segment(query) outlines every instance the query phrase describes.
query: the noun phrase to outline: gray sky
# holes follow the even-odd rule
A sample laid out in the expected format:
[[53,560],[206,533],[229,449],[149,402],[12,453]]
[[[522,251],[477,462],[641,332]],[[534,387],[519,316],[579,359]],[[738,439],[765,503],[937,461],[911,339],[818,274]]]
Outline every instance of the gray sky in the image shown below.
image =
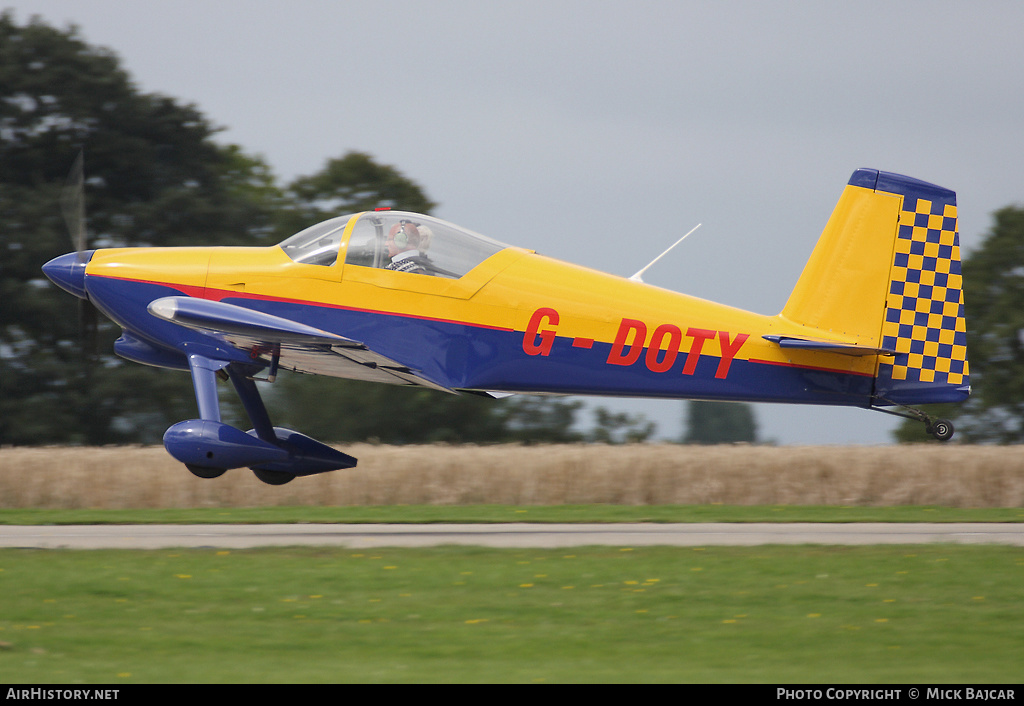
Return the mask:
[[[265,158],[283,181],[319,170],[328,159],[357,149],[401,170],[441,204],[435,215],[506,242],[615,274],[631,275],[699,221],[703,227],[644,276],[652,284],[767,314],[780,311],[844,185],[858,166],[898,172],[958,190],[961,242],[969,250],[990,227],[992,210],[1024,200],[1024,41],[1024,2],[670,2],[652,1],[290,0],[148,0],[142,4],[107,0],[7,0],[20,23],[37,13],[52,25],[77,24],[87,42],[113,49],[143,91],[163,93],[196,105],[212,122],[226,128],[219,138]],[[757,405],[760,434],[783,443],[887,443],[898,419],[865,410]],[[642,413],[659,422],[659,436],[679,436],[683,411],[679,401],[599,401],[607,406]]]

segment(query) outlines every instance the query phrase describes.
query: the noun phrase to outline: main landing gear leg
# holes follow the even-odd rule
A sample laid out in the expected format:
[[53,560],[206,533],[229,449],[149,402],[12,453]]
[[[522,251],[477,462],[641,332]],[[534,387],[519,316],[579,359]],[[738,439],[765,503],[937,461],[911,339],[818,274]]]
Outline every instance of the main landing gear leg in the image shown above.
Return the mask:
[[919,409],[897,405],[900,410],[887,409],[873,405],[872,409],[885,413],[922,422],[925,424],[925,431],[939,441],[947,441],[953,437],[955,430],[953,424],[948,420],[937,418],[930,415]]
[[[169,453],[184,464],[190,472],[200,478],[211,479],[223,475],[227,469],[248,466],[253,469],[259,479],[269,484],[280,485],[294,479],[295,474],[280,470],[257,470],[252,467],[272,463],[288,465],[292,454],[279,443],[278,434],[272,425],[255,385],[236,364],[192,354],[188,357],[200,418],[177,423],[165,431],[164,444]],[[217,385],[218,378],[232,381],[255,428],[255,436],[222,422]]]
[[253,379],[237,369],[235,365],[229,365],[227,369],[227,374],[236,391],[245,411],[259,439],[273,443],[278,441],[268,413]]
[[[172,425],[164,434],[164,445],[170,455],[185,464],[192,473],[203,478],[215,478],[228,469],[247,467],[264,483],[279,486],[297,477],[356,467],[356,459],[298,432],[273,426],[255,383],[250,376],[255,367],[206,358],[195,354],[189,357],[200,417]],[[232,381],[254,428],[246,432],[222,422],[217,393],[217,378]]]
[[[200,419],[221,423],[221,416],[217,386],[217,376],[221,374],[223,364],[195,355],[189,355],[189,362]],[[197,477],[205,479],[213,479],[219,477],[225,473],[226,469],[218,467],[185,462],[187,469]]]
[[[232,365],[227,368],[227,372],[232,383],[255,430],[257,437],[270,443],[277,443],[278,439],[268,413],[253,379]],[[252,471],[259,480],[270,485],[282,485],[291,481],[296,477],[294,474],[276,470],[262,469],[252,467]]]

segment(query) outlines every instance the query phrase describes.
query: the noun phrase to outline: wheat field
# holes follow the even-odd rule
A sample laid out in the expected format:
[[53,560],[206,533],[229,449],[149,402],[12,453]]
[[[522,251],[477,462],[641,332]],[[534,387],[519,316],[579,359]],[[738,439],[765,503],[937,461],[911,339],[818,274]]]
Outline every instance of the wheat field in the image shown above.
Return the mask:
[[0,448],[0,508],[109,509],[286,506],[290,505],[509,504],[517,505],[602,504],[852,505],[857,506],[931,505],[954,507],[1024,507],[1024,447],[937,445],[838,447],[690,446],[668,444],[610,445],[386,446],[362,444],[343,449],[360,460],[357,468],[301,478],[278,488],[262,484],[246,469],[230,471],[214,481],[196,478],[159,447],[83,447]]

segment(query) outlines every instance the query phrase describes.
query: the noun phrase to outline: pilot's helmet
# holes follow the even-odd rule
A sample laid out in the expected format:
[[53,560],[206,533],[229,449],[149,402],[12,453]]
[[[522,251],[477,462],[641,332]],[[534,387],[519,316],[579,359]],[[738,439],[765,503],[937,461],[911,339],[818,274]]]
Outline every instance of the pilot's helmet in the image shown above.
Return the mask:
[[395,246],[402,250],[419,247],[421,239],[419,231],[416,225],[410,221],[402,220],[390,229],[388,237],[389,242],[393,242]]

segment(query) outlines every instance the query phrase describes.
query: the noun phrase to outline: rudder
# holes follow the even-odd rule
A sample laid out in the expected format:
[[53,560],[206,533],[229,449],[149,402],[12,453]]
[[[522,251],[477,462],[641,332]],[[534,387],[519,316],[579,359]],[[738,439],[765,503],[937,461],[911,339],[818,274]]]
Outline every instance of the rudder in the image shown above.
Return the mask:
[[915,404],[964,401],[970,392],[956,197],[955,192],[929,183],[890,173],[859,170],[855,175],[868,182],[875,173],[874,190],[902,195],[902,205],[894,248],[881,342],[883,348],[895,351],[895,356],[880,358],[875,383],[875,396],[878,404]]

